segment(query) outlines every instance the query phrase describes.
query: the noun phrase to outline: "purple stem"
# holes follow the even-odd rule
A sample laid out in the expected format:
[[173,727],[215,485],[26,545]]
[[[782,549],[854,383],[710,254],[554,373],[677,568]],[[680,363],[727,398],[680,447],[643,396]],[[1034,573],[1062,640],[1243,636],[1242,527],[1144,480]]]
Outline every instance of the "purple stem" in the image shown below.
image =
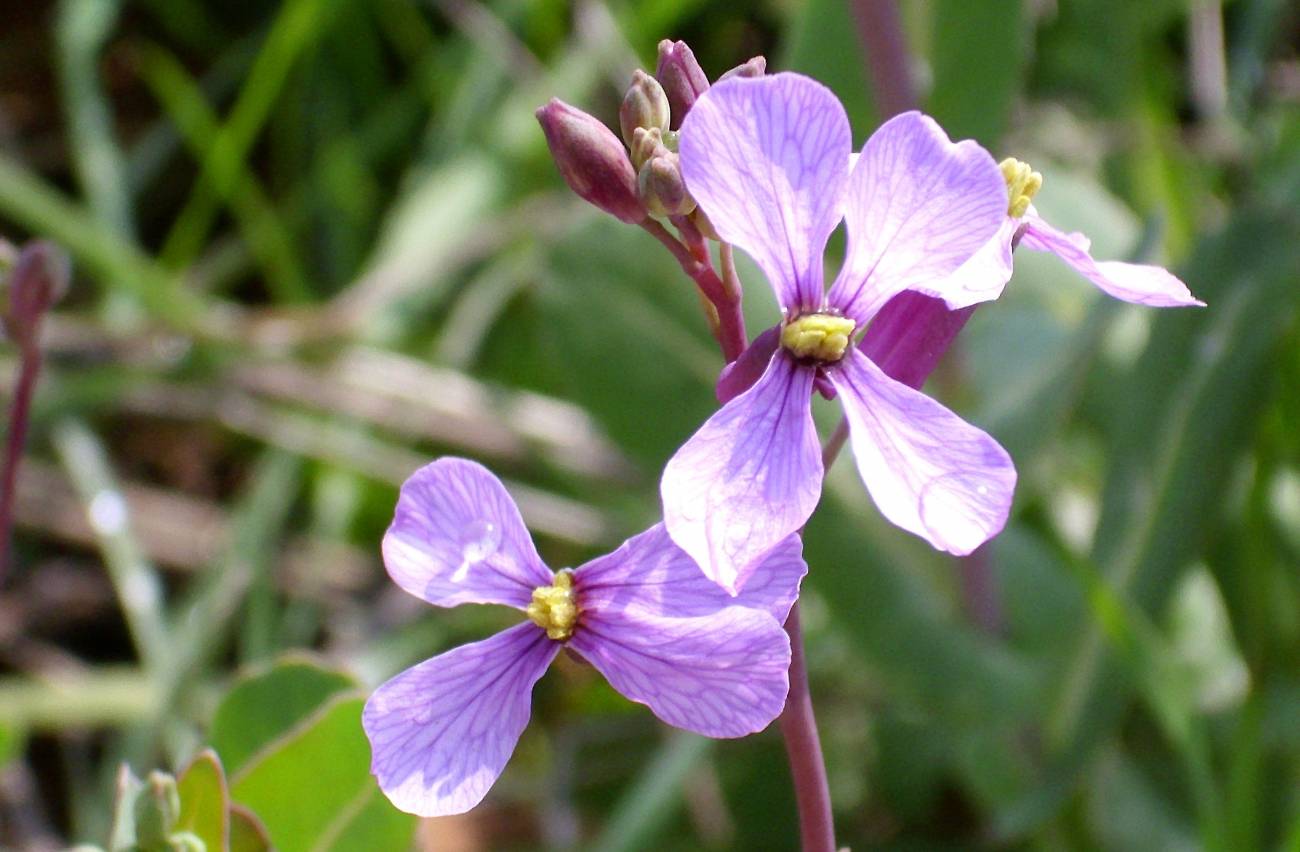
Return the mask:
[[860,37],[866,49],[866,59],[882,120],[918,106],[912,79],[906,38],[902,29],[898,8],[894,0],[857,0],[851,4]]
[[[706,244],[700,239],[703,251],[697,246],[694,251],[653,219],[647,218],[640,226],[662,243],[673,255],[684,272],[695,281],[702,294],[713,306],[717,313],[718,322],[713,331],[728,364],[734,361],[744,350],[748,344],[741,307],[741,295],[738,289],[725,284],[713,267]],[[692,229],[682,231],[689,239],[699,233]]]
[[799,614],[799,605],[796,600],[784,625],[791,642],[790,688],[785,707],[778,720],[790,764],[799,818],[802,852],[836,852],[835,839],[828,783],[809,689]]
[[22,345],[18,380],[11,408],[9,429],[6,442],[3,478],[0,482],[0,586],[4,581],[10,561],[11,544],[18,471],[26,441],[31,404],[40,369],[41,360],[39,347],[35,345]]

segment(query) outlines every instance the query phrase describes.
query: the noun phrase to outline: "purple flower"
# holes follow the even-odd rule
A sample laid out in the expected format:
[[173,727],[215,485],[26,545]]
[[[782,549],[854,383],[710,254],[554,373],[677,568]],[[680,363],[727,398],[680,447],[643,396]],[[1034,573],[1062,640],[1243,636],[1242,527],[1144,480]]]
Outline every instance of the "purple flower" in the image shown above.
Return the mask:
[[1010,199],[1002,223],[994,237],[942,285],[945,301],[951,309],[997,298],[1012,275],[1011,247],[1018,232],[1022,248],[1054,253],[1108,295],[1128,302],[1157,307],[1204,306],[1204,302],[1195,298],[1181,280],[1162,267],[1113,261],[1098,262],[1089,254],[1090,242],[1082,233],[1063,233],[1044,220],[1033,205],[1032,199],[1042,187],[1043,177],[1023,162],[1008,157],[1000,165]]
[[372,771],[387,796],[402,810],[427,816],[465,812],[479,802],[500,774],[528,720],[531,688],[565,646],[591,663],[627,698],[646,705],[666,723],[712,737],[738,737],[761,730],[782,710],[788,688],[789,641],[782,627],[806,569],[797,535],[786,538],[763,560],[742,599],[727,597],[657,525],[625,542],[619,549],[571,571],[552,572],[541,561],[512,499],[494,476],[477,463],[447,457],[420,469],[403,485],[392,524],[382,543],[389,576],[403,589],[438,607],[477,602],[503,604],[523,611],[530,619],[485,640],[456,648],[406,670],[380,686],[366,704],[362,722],[372,747]]
[[[790,74],[724,81],[700,96],[682,125],[680,146],[682,171],[689,189],[723,240],[744,249],[766,273],[785,315],[782,326],[762,334],[720,382],[720,396],[729,396],[761,370],[761,377],[717,412],[680,448],[666,467],[661,486],[668,534],[722,587],[736,594],[772,548],[803,525],[819,500],[823,469],[811,408],[813,388],[842,400],[859,472],[880,510],[892,522],[955,554],[968,553],[1004,527],[1017,475],[1009,456],[993,439],[919,392],[891,379],[855,347],[860,331],[892,296],[907,289],[945,297],[941,284],[993,237],[1007,217],[1007,188],[995,161],[974,142],[952,143],[935,121],[914,111],[892,118],[868,140],[850,173],[850,129],[844,110],[831,92],[809,78]],[[849,234],[845,264],[827,293],[823,288],[823,249],[842,218]]]

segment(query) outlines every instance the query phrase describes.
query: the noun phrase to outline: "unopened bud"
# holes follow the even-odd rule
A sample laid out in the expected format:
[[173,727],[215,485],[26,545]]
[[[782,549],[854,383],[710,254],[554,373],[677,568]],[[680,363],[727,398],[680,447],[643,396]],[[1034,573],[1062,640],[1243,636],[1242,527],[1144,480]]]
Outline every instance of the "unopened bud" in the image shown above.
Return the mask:
[[45,241],[33,241],[24,246],[9,271],[6,289],[7,303],[0,315],[6,335],[18,343],[26,345],[34,343],[36,330],[45,312],[66,294],[70,277],[70,266],[67,256],[57,246]]
[[666,130],[669,124],[670,114],[669,102],[663,89],[658,80],[638,69],[633,75],[632,81],[626,93],[619,112],[620,125],[625,142],[631,147],[634,133],[637,128]]
[[703,208],[697,206],[690,216],[691,221],[703,236],[711,240],[721,242],[721,239],[713,225],[704,212]]
[[700,95],[710,87],[707,77],[685,42],[665,39],[658,44],[658,60],[655,75],[665,91],[671,110],[670,129],[677,130],[688,112]]
[[663,134],[659,128],[637,128],[633,135],[633,139],[630,149],[630,156],[633,167],[639,170],[648,160],[657,155],[668,150],[663,143]]
[[680,171],[678,155],[666,152],[647,160],[638,174],[638,186],[642,201],[649,212],[653,215],[662,217],[688,214],[696,208],[696,203],[688,194]]
[[764,76],[766,69],[766,58],[760,55],[754,57],[722,74],[715,83],[735,77],[746,78],[755,78]]
[[613,132],[592,116],[557,99],[553,99],[535,113],[545,135],[549,149],[565,181],[574,192],[587,201],[625,222],[635,224],[646,219],[646,212],[637,196],[637,176],[622,144]]

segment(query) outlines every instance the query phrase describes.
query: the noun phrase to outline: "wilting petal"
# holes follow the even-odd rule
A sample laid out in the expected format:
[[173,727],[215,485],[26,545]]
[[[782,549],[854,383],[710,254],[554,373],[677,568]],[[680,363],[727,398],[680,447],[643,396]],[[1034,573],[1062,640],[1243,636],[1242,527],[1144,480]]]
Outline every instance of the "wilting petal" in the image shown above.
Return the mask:
[[688,618],[667,618],[632,609],[584,615],[581,628],[568,644],[605,675],[614,688],[631,700],[645,704],[667,724],[712,737],[739,737],[762,730],[782,711],[788,689],[789,642],[784,630],[770,614],[736,605],[707,616]]
[[783,308],[815,310],[823,303],[822,255],[828,236],[838,224],[851,140],[847,117],[837,98],[821,84],[800,75],[785,73],[754,79],[737,78],[718,83],[699,98],[681,126],[681,169],[688,188],[722,239],[746,251],[765,272]]
[[1003,224],[983,246],[944,281],[923,285],[920,290],[930,295],[943,299],[950,311],[998,298],[1012,275],[1013,263],[1012,238],[1023,222],[1019,219],[1004,215]]
[[534,625],[525,622],[480,642],[456,648],[404,671],[380,686],[366,703],[362,723],[372,748],[371,770],[388,798],[400,809],[423,817],[461,813],[476,805],[499,776],[529,719],[531,689],[562,647]]
[[764,556],[803,525],[819,501],[823,469],[810,401],[814,370],[799,366],[781,350],[773,357],[765,373],[754,386],[722,407],[680,448],[666,466],[661,484],[665,524],[672,539],[699,564],[705,575],[734,595],[738,593]]
[[930,541],[937,548],[959,555],[967,554],[1001,530],[1007,519],[1017,475],[1009,455],[992,437],[967,423],[931,398],[888,377],[864,355],[854,349],[831,375],[840,395],[849,423],[852,446],[859,472],[878,507],[891,522]]
[[723,368],[716,385],[715,391],[718,401],[724,404],[748,389],[762,376],[779,344],[781,327],[777,325],[759,334],[737,359]]
[[670,617],[686,617],[708,615],[730,606],[741,606],[766,611],[779,622],[784,621],[798,593],[800,583],[808,568],[802,559],[802,543],[798,535],[792,535],[781,542],[756,567],[738,596],[732,597],[704,575],[695,561],[672,541],[662,523],[656,525],[627,541],[616,551],[596,559],[575,570],[573,578],[585,612],[591,610],[606,612],[634,610]]
[[402,486],[393,521],[381,544],[389,575],[401,588],[435,605],[447,607],[469,602],[505,604],[522,608],[528,604],[533,588],[551,584],[553,576],[541,561],[512,498],[493,474],[477,463],[457,458],[442,458],[416,471]]
[[1163,268],[1157,266],[1133,264],[1113,261],[1097,262],[1090,256],[1088,239],[1080,233],[1067,234],[1053,227],[1032,211],[1024,217],[1027,227],[1021,245],[1029,249],[1054,253],[1107,294],[1127,302],[1157,307],[1204,306],[1205,303],[1195,298],[1181,280]]
[[843,215],[849,235],[846,261],[828,296],[828,304],[861,323],[868,321],[892,295],[912,288],[944,299],[948,295],[936,288],[991,239],[1006,219],[1007,186],[992,156],[972,140],[953,143],[933,119],[914,111],[891,118],[869,138],[849,179]]

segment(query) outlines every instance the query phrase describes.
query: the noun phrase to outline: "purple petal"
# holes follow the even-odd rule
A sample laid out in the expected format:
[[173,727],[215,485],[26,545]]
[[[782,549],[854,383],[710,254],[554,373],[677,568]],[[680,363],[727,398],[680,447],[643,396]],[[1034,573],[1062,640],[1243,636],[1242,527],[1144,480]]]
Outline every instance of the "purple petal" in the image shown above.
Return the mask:
[[990,154],[972,140],[953,144],[934,120],[914,111],[891,118],[869,138],[849,179],[843,212],[848,232],[848,250],[843,267],[828,296],[828,303],[860,323],[867,322],[892,295],[912,288],[944,299],[948,295],[937,288],[991,239],[1006,220],[1007,195],[1005,181]]
[[802,543],[798,535],[792,535],[781,542],[759,563],[738,596],[732,597],[704,575],[695,561],[671,540],[662,524],[658,524],[624,543],[618,550],[575,569],[574,580],[584,612],[608,612],[634,609],[661,616],[688,617],[708,615],[730,606],[742,606],[767,612],[780,623],[784,621],[798,593],[800,583],[808,568],[802,559]]
[[991,436],[968,424],[931,398],[886,376],[871,360],[854,349],[830,376],[839,390],[850,426],[850,437],[859,472],[878,507],[891,522],[930,541],[936,548],[964,556],[1001,530],[1007,519],[1017,475],[1009,455]]
[[1132,303],[1159,307],[1202,306],[1206,303],[1195,298],[1181,280],[1163,268],[1152,265],[1140,265],[1113,261],[1097,262],[1090,256],[1088,239],[1078,232],[1067,234],[1053,227],[1032,211],[1024,217],[1027,227],[1021,245],[1032,250],[1050,252],[1055,254],[1110,296]]
[[503,769],[529,719],[531,690],[562,647],[531,623],[523,623],[480,642],[458,647],[402,672],[379,687],[366,702],[362,723],[372,748],[372,771],[388,798],[401,810],[426,817],[462,813],[479,803]]
[[494,475],[477,463],[457,458],[442,458],[416,471],[402,486],[393,521],[381,544],[385,563],[391,578],[405,590],[435,605],[448,607],[468,602],[505,604],[521,608],[527,606],[534,588],[551,584],[553,576],[541,561],[514,502]]
[[762,730],[782,711],[788,690],[789,640],[780,624],[766,612],[737,606],[725,608],[711,615],[691,618],[667,618],[635,609],[607,612],[585,619],[569,645],[605,675],[611,685],[630,700],[647,705],[663,722],[711,737],[739,737]]
[[738,593],[764,556],[803,525],[819,501],[823,469],[810,399],[814,370],[798,365],[781,351],[772,358],[765,373],[754,386],[722,407],[682,446],[667,464],[661,484],[665,524],[672,539],[698,563],[706,576],[734,595]]
[[779,344],[781,327],[777,325],[760,333],[735,361],[725,366],[720,375],[716,385],[716,396],[719,402],[724,404],[748,389],[762,376]]
[[976,304],[997,299],[1010,279],[1013,271],[1012,239],[1022,220],[1004,215],[1003,223],[991,238],[987,241],[964,263],[943,281],[930,283],[919,289],[930,295],[943,299],[950,310],[956,310]]
[[797,74],[785,73],[759,78],[721,81],[698,99],[682,125],[680,145],[681,169],[688,188],[722,239],[746,251],[766,274],[782,307],[790,311],[818,309],[823,299],[822,255],[828,237],[839,221],[851,139],[847,117],[837,98],[820,83]]

